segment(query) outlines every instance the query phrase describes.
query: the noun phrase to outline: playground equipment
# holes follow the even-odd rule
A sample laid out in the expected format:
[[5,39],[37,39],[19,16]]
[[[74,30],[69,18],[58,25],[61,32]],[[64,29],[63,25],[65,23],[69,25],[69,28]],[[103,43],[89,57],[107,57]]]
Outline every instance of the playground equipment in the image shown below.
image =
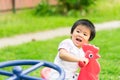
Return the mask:
[[[5,80],[45,80],[43,78],[39,78],[30,76],[28,74],[37,69],[41,67],[42,66],[43,66],[47,67],[52,68],[59,72],[60,75],[59,76],[56,80],[64,80],[65,76],[65,73],[63,69],[56,65],[50,62],[37,60],[14,60],[12,61],[1,62],[0,65],[0,77],[2,75],[10,77],[9,78]],[[9,72],[2,69],[6,67],[13,67],[13,68],[12,72]],[[24,65],[33,65],[31,67],[25,70],[22,70],[22,67],[20,67]]]
[[80,62],[78,63],[81,68],[78,78],[78,80],[99,80],[100,65],[97,59],[100,58],[100,55],[98,54],[99,50],[99,48],[93,45],[87,44],[86,44],[82,46],[83,50],[85,53],[85,57],[89,59],[89,63],[85,66],[85,63],[84,62]]

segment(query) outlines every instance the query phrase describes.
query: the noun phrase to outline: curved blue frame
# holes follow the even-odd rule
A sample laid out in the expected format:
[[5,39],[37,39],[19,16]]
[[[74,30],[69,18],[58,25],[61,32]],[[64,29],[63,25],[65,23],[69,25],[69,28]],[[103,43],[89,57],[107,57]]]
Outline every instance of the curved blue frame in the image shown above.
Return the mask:
[[[64,80],[65,76],[65,74],[64,70],[55,64],[54,64],[50,62],[38,60],[14,60],[12,61],[1,62],[0,64],[0,68],[3,68],[7,67],[14,66],[13,71],[14,72],[11,72],[0,70],[0,75],[3,75],[11,77],[6,80],[22,80],[20,79],[29,80],[44,80],[42,78],[38,78],[29,76],[27,74],[41,67],[42,66],[44,66],[52,68],[59,72],[60,75],[59,75],[58,79],[55,80]],[[33,66],[23,71],[21,67],[21,65],[33,65]]]

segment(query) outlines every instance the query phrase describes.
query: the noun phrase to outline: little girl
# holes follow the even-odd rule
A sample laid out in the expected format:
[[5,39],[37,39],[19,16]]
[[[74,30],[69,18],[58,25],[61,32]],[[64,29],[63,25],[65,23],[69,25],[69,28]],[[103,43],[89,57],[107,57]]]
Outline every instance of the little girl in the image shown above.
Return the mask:
[[[93,40],[95,36],[96,33],[95,28],[92,22],[86,19],[79,19],[81,20],[77,20],[73,25],[71,29],[71,37],[70,39],[66,39],[61,42],[58,47],[58,53],[56,57],[55,58],[54,63],[58,65],[59,66],[64,69],[65,73],[65,80],[77,80],[78,75],[76,73],[79,68],[78,63],[80,61],[84,61],[87,66],[88,61],[89,62],[87,58],[85,58],[85,55],[81,47],[84,43],[89,43],[89,41]],[[58,74],[55,70],[51,70],[49,77],[49,80],[56,80],[57,76],[58,78]]]

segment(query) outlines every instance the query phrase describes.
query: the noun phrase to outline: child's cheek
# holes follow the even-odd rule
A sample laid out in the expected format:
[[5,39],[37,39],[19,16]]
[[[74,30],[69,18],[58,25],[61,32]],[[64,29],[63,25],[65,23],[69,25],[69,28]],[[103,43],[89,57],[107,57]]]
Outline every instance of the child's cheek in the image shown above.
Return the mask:
[[83,38],[82,44],[88,44],[90,42],[88,40],[84,39]]

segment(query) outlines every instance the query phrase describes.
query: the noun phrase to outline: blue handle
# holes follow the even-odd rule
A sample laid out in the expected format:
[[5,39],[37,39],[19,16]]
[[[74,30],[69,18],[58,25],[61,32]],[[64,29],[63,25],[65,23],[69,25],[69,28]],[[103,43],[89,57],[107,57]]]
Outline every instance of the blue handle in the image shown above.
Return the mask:
[[[12,74],[11,72],[9,72],[1,70],[0,71],[0,75],[5,75],[11,77],[6,80],[22,80],[20,79],[29,80],[44,80],[42,78],[38,78],[29,76],[27,74],[41,67],[42,66],[44,66],[52,68],[59,72],[60,75],[59,75],[58,79],[55,80],[64,80],[65,76],[65,74],[64,70],[55,64],[54,64],[50,62],[38,60],[12,60],[14,61],[1,62],[0,65],[0,69],[3,68],[7,67],[14,66]],[[21,67],[20,66],[22,65],[33,65],[33,66],[23,71]]]

